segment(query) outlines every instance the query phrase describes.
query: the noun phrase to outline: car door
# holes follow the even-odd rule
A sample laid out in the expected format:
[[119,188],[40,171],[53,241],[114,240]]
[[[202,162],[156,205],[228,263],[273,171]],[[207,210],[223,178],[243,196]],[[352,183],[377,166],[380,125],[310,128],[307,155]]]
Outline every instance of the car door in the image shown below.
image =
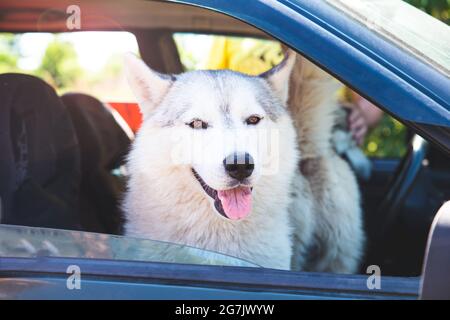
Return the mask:
[[[173,2],[201,6],[232,16],[263,30],[283,42],[291,46],[388,112],[425,136],[445,151],[449,151],[449,106],[448,77],[428,63],[415,56],[403,51],[384,37],[372,31],[327,1],[304,1],[296,0],[262,1],[254,0],[251,15],[247,7],[248,1],[227,1],[186,0]],[[419,278],[386,278],[386,286],[380,291],[371,291],[367,286],[367,275],[351,276],[293,273],[259,269],[244,270],[227,267],[198,267],[170,265],[135,264],[130,262],[111,263],[107,261],[46,259],[38,258],[31,260],[12,258],[2,260],[1,268],[2,276],[19,279],[21,269],[24,275],[41,270],[37,277],[42,283],[54,288],[56,281],[62,285],[67,264],[80,263],[94,285],[116,283],[115,289],[122,284],[131,286],[145,278],[152,285],[162,286],[183,285],[186,291],[199,286],[203,289],[212,287],[216,290],[225,290],[261,293],[261,289],[274,298],[278,292],[294,292],[299,297],[368,298],[372,297],[417,298]],[[110,297],[112,291],[104,288],[98,292]],[[62,288],[56,294],[64,292]],[[68,296],[72,293],[65,291]]]

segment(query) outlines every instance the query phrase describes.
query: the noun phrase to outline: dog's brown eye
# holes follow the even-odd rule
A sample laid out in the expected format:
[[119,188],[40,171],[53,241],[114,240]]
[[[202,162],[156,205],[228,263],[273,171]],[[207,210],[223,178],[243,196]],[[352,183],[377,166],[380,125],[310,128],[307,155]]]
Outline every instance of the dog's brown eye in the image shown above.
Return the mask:
[[250,117],[246,119],[246,124],[249,125],[255,125],[259,123],[262,118],[262,117],[255,115],[254,115],[250,116]]
[[199,119],[195,119],[188,123],[188,124],[191,128],[196,129],[204,129],[208,128],[208,126],[207,122],[205,122]]

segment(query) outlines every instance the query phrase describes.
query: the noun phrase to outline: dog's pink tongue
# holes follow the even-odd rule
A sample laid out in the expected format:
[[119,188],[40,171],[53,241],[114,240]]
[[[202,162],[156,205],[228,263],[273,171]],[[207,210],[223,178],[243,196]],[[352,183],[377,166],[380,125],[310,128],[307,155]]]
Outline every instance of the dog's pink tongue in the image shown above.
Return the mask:
[[248,187],[238,187],[233,189],[218,191],[218,196],[221,201],[224,211],[228,218],[235,220],[241,219],[245,217],[250,213],[252,205],[252,198],[251,189]]

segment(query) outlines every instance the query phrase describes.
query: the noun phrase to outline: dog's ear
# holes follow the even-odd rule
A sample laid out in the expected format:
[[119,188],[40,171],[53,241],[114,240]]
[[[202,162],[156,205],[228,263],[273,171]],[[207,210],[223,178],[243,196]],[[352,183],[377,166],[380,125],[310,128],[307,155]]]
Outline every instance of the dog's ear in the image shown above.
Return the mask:
[[169,76],[153,71],[139,58],[133,54],[127,53],[124,57],[126,76],[132,91],[136,98],[143,114],[145,115],[152,111],[162,100],[167,93],[172,83],[173,82]]
[[289,49],[285,53],[285,57],[282,62],[270,69],[259,76],[267,80],[274,91],[285,104],[288,100],[289,92],[289,83],[291,72],[295,63],[296,57],[295,52]]

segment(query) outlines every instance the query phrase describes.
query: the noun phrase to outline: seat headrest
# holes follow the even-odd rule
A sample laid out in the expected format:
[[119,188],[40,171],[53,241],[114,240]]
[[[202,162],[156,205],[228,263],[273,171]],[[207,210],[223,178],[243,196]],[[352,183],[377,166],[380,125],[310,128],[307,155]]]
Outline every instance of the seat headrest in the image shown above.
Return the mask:
[[0,149],[2,153],[0,160],[0,194],[2,202],[2,213],[1,222],[5,223],[58,228],[78,229],[76,210],[80,178],[80,163],[78,143],[73,126],[66,108],[54,90],[48,84],[36,77],[22,74],[0,74]]
[[130,138],[117,122],[114,117],[111,110],[94,97],[85,94],[77,93],[70,93],[62,96],[62,100],[67,107],[72,119],[80,144],[83,170],[89,170],[89,168],[100,166],[107,170],[111,170],[121,165],[127,152],[131,142]]

